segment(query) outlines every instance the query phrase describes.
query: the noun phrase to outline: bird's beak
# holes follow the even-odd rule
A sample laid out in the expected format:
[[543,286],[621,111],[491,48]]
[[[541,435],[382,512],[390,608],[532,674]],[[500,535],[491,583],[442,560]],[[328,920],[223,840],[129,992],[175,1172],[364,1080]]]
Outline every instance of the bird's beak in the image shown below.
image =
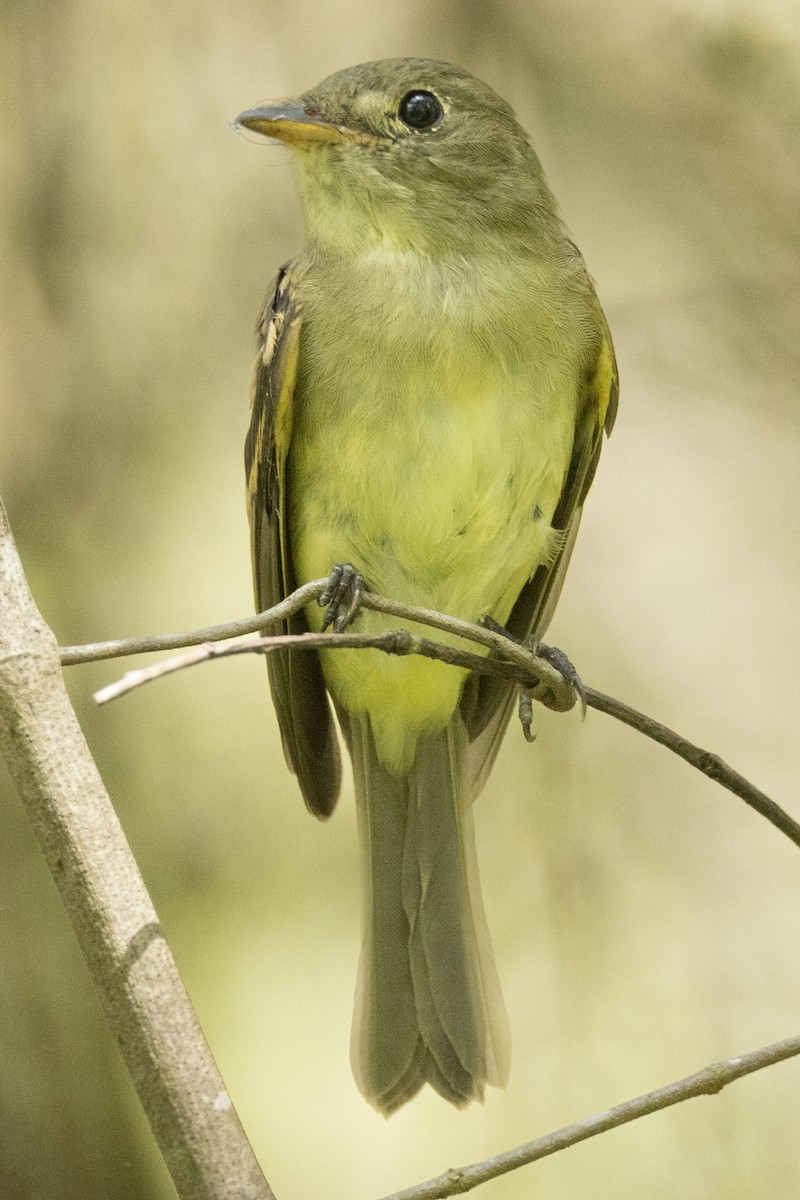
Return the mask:
[[325,143],[361,140],[361,136],[356,132],[334,123],[317,110],[294,102],[273,102],[241,113],[232,124],[233,130],[249,129],[259,134],[274,138],[290,146],[302,148]]

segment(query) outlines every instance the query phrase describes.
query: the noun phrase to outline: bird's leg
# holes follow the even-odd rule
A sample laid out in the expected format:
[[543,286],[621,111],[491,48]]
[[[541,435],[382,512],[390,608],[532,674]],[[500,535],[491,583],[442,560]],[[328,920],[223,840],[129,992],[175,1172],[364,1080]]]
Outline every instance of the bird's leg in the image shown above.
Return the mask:
[[318,597],[318,602],[321,607],[327,607],[322,626],[323,630],[332,626],[335,633],[341,633],[354,621],[360,609],[361,597],[365,587],[362,575],[349,563],[335,564],[325,591]]
[[479,624],[493,632],[502,636],[517,645],[523,645],[523,640],[518,637],[488,614],[481,618]]

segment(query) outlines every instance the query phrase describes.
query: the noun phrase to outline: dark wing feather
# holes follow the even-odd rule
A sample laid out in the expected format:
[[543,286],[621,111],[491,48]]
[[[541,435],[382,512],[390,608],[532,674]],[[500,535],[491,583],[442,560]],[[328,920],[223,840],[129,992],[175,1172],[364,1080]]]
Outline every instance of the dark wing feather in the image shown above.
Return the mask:
[[[551,619],[561,591],[580,522],[583,504],[594,477],[601,451],[603,431],[610,435],[616,414],[618,399],[618,377],[612,342],[605,320],[600,312],[602,327],[599,348],[585,381],[577,418],[571,459],[553,521],[553,528],[564,532],[564,542],[552,563],[540,566],[522,590],[506,624],[509,632],[520,639],[530,636],[542,637]],[[493,677],[473,675],[464,690],[461,709],[470,740],[470,765],[475,795],[479,792],[493,764],[513,708],[517,688]]]
[[[291,262],[281,269],[258,326],[259,346],[253,383],[251,422],[245,449],[254,587],[257,609],[260,613],[285,598],[296,587],[289,544],[287,503],[288,455],[303,313],[297,295],[298,268]],[[267,656],[268,675],[288,766],[296,773],[306,805],[319,818],[330,816],[338,797],[341,773],[337,739],[318,655],[313,651],[292,652],[278,649]],[[303,613],[298,613],[281,624],[278,632],[301,633],[308,629]]]

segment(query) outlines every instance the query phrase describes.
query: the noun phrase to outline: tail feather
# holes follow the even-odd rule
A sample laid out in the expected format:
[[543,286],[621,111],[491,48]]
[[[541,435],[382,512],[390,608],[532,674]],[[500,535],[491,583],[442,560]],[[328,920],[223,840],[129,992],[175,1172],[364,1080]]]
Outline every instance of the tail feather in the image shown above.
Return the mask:
[[[430,1049],[443,1071],[446,1065],[438,1059],[437,1048],[447,1054],[448,1045],[473,1084],[464,1101],[483,1095],[483,1082],[504,1087],[508,1077],[509,1031],[480,890],[470,788],[465,773],[468,740],[458,715],[445,731],[420,741],[410,781],[409,821],[406,840],[407,859],[416,858],[422,885],[417,922],[409,944],[417,1004],[428,993],[446,1037],[445,1044],[430,1043]],[[446,1072],[454,1084],[457,1076]]]
[[364,929],[351,1048],[354,1073],[361,1092],[378,1110],[387,1114],[408,1100],[426,1082],[459,1107],[482,1097],[485,1085],[504,1086],[508,1072],[509,1044],[508,1024],[497,978],[479,886],[470,794],[466,773],[466,736],[457,713],[448,729],[419,741],[415,761],[407,775],[393,775],[379,761],[367,717],[349,717],[362,851]]
[[403,908],[393,898],[399,894],[406,824],[403,780],[391,776],[377,761],[366,717],[352,716],[348,721],[354,772],[361,851],[363,940],[356,987],[356,1003],[351,1040],[351,1060],[356,1081],[361,1093],[381,1110],[391,1111],[412,1097],[425,1080],[419,1060],[424,1057],[424,1047],[420,1046],[408,955],[403,949],[409,933]]

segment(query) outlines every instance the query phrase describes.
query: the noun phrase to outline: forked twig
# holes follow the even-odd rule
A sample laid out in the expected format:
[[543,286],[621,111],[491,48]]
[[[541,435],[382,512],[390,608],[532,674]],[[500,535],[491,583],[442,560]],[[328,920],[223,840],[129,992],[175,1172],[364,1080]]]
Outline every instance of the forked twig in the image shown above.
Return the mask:
[[[187,632],[61,648],[63,666],[152,651],[193,647],[185,653],[130,673],[95,694],[97,703],[106,702],[165,675],[209,660],[248,653],[266,654],[286,647],[299,652],[320,649],[378,649],[390,654],[418,654],[484,674],[499,676],[530,690],[533,698],[558,711],[566,711],[575,704],[575,692],[551,663],[497,630],[367,592],[362,597],[363,608],[442,631],[462,642],[480,645],[489,653],[482,656],[453,643],[446,644],[419,636],[404,628],[377,634],[347,632],[256,637],[257,632],[278,624],[321,596],[329,580],[318,580],[299,588],[277,606],[248,619]],[[768,796],[713,753],[695,745],[656,720],[592,688],[585,687],[586,706],[609,715],[660,744],[740,798],[800,847],[800,824]],[[221,646],[216,643],[248,635],[249,640]]]

